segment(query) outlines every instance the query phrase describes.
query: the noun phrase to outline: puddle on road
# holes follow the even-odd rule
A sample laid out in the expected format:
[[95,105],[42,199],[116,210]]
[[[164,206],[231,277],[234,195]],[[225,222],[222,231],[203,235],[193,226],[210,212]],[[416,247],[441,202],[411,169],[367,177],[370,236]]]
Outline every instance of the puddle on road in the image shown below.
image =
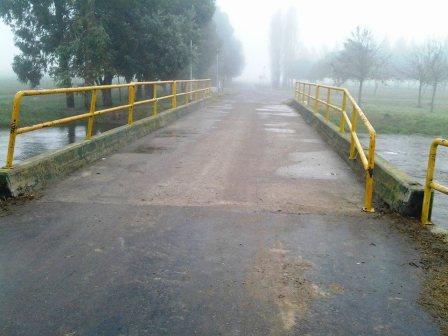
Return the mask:
[[269,111],[286,112],[293,112],[294,110],[290,107],[286,105],[266,105],[268,106],[263,106],[260,110],[264,109]]
[[133,153],[150,154],[159,153],[165,151],[169,150],[168,149],[167,147],[157,146],[143,145],[139,145],[134,149],[130,151],[129,152],[129,153]]
[[214,105],[216,106],[208,106],[208,108],[213,109],[228,110],[234,109],[233,108],[233,106],[231,105],[224,105],[218,106]]
[[282,128],[265,128],[266,131],[275,133],[292,134],[296,133],[296,131],[292,129]]
[[[258,114],[258,115],[265,116],[272,116],[289,117],[297,117],[297,114],[296,114],[292,112],[278,112],[274,111],[268,112],[260,112],[260,110],[256,110],[259,111]],[[264,111],[269,111],[267,110],[261,110]]]
[[278,127],[280,128],[284,128],[290,125],[290,123],[283,122],[279,122],[277,123],[265,123],[264,126],[268,128],[274,128]]
[[325,151],[302,152],[298,152],[290,154],[290,160],[297,163],[278,168],[275,173],[280,176],[289,178],[293,178],[330,180],[334,180],[350,175],[350,168],[342,163],[339,165],[335,165],[335,160],[329,160],[328,157],[335,155],[332,151],[324,150]]
[[305,143],[320,144],[324,144],[326,143],[322,140],[318,139],[299,139],[299,141]]
[[166,137],[181,138],[196,134],[198,133],[187,130],[177,129],[178,130],[175,129],[171,130],[166,130],[156,133],[156,137]]
[[266,117],[267,116],[273,116],[292,117],[296,117],[297,115],[294,111],[294,110],[289,107],[285,105],[267,105],[256,109],[259,115]]

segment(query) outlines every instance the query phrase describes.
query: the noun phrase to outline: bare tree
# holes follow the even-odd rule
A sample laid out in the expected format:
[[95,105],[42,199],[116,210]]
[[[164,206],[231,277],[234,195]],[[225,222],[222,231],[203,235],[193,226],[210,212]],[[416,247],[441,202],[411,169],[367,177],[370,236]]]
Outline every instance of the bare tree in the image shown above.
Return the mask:
[[430,111],[433,112],[436,93],[438,86],[442,83],[448,79],[448,62],[447,51],[445,50],[445,46],[442,42],[435,40],[430,40],[425,43],[424,49],[428,83],[432,86],[432,91],[430,107]]
[[419,85],[417,107],[421,108],[422,91],[425,84],[428,83],[427,59],[426,50],[421,46],[414,46],[411,52],[407,57],[407,61],[404,65],[402,70],[407,78],[418,81]]
[[298,31],[297,16],[297,12],[295,7],[290,7],[285,17],[285,23],[283,27],[282,48],[282,75],[283,87],[287,87],[292,86],[294,69],[294,62],[297,55],[298,44],[297,29]]
[[270,30],[270,52],[271,74],[271,80],[273,88],[277,88],[280,86],[282,57],[282,34],[283,30],[282,25],[282,16],[281,11],[277,11],[272,17],[271,21]]
[[382,54],[380,46],[376,41],[371,31],[365,28],[357,27],[351,34],[351,35],[344,43],[344,48],[338,54],[332,63],[333,71],[336,77],[344,80],[347,79],[351,79],[359,82],[358,97],[358,103],[361,104],[362,98],[363,86],[366,80],[373,79],[378,72],[386,63],[385,57]]

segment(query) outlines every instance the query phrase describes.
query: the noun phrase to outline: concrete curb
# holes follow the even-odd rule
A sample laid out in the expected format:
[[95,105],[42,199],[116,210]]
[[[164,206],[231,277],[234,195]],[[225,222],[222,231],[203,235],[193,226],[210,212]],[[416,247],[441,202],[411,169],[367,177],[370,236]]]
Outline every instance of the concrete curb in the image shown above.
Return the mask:
[[[423,186],[414,179],[393,166],[387,161],[376,154],[375,158],[374,181],[374,192],[376,197],[384,202],[394,211],[406,216],[413,217],[420,217],[423,198]],[[353,160],[349,160],[350,138],[348,134],[341,134],[335,125],[326,121],[322,115],[316,114],[307,108],[292,100],[287,103],[299,112],[308,124],[312,125],[324,139],[348,164],[357,174],[363,182],[365,174],[359,159]]]
[[169,124],[195,109],[202,107],[206,101],[211,98],[207,98],[196,102],[163,112],[159,115],[142,119],[135,122],[131,125],[126,125],[116,128],[94,137],[92,139],[69,145],[59,150],[49,153],[39,155],[14,166],[12,169],[0,169],[0,197],[17,197],[37,190],[42,188],[51,181],[66,175],[101,158],[122,148],[140,138],[147,135],[152,132]]

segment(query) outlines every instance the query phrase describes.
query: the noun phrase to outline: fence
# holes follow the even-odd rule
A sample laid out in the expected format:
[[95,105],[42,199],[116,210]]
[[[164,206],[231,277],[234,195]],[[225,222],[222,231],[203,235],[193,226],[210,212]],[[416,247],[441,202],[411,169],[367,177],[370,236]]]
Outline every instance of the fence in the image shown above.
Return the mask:
[[[302,82],[295,82],[295,99],[302,105],[311,108],[316,114],[322,112],[327,122],[331,122],[331,112],[336,111],[339,115],[339,132],[344,133],[347,125],[350,135],[350,149],[349,158],[354,160],[358,154],[366,173],[365,187],[364,206],[363,210],[369,212],[375,212],[372,205],[373,195],[373,176],[375,160],[375,154],[376,134],[374,129],[365,115],[347,89],[338,87]],[[359,117],[368,131],[369,137],[369,146],[366,154],[357,134],[357,123]],[[348,107],[351,107],[351,112],[349,117]],[[321,106],[325,107],[321,112]]]
[[[45,128],[58,126],[83,120],[87,120],[86,137],[87,140],[93,136],[95,118],[101,115],[128,110],[128,124],[134,123],[134,111],[135,107],[147,104],[152,104],[152,115],[157,115],[158,111],[158,102],[166,100],[171,100],[171,107],[176,108],[179,102],[178,98],[183,97],[183,104],[187,104],[191,102],[211,95],[211,80],[207,79],[200,79],[198,80],[176,80],[166,81],[136,82],[125,84],[81,87],[66,88],[39,90],[32,90],[20,91],[15,95],[10,125],[10,133],[7,153],[6,166],[5,168],[9,169],[13,167],[14,154],[16,138],[18,135],[39,130]],[[48,95],[69,94],[82,93],[90,95],[90,107],[89,111],[85,113],[67,117],[23,127],[20,127],[20,113],[22,98],[28,96],[37,96]],[[97,99],[98,93],[107,90],[128,88],[128,104],[97,110]],[[144,89],[148,87],[152,87],[153,95],[151,99],[136,101],[136,91],[140,88]],[[170,94],[158,97],[158,89],[161,85],[170,86]]]
[[434,177],[436,158],[438,146],[448,147],[448,140],[439,138],[437,138],[432,142],[429,155],[424,194],[421,219],[422,224],[431,224],[431,210],[432,206],[433,191],[436,190],[445,194],[448,194],[448,187],[446,187],[433,181]]

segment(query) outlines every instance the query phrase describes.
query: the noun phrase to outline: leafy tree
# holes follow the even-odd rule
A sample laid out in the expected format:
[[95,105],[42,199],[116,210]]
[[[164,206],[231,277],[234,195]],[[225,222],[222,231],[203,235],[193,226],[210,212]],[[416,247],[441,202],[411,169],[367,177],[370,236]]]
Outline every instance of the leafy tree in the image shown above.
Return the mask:
[[213,19],[217,30],[217,34],[219,41],[220,72],[222,74],[224,82],[240,75],[244,66],[244,57],[241,43],[234,35],[234,31],[227,14],[226,14],[219,10],[217,10]]
[[199,46],[193,50],[197,53],[195,61],[196,72],[198,76],[216,78],[216,56],[219,55],[219,71],[222,81],[226,82],[240,75],[244,66],[244,58],[242,46],[239,40],[235,37],[233,28],[229,20],[228,15],[223,12],[218,8],[215,13],[211,22],[205,26],[201,33],[201,38]]
[[[60,86],[71,86],[72,77],[81,77],[87,85],[100,84],[110,84],[115,76],[123,76],[128,82],[135,78],[142,80],[173,78],[184,69],[191,59],[189,40],[199,41],[201,30],[211,19],[215,9],[214,0],[84,0],[3,0],[0,4],[0,15],[12,28],[16,36],[16,42],[22,54],[15,59],[14,67],[20,79],[36,86],[45,72],[50,73]],[[112,105],[112,99],[110,91],[105,90],[103,94],[103,105]],[[72,106],[73,96],[68,97],[67,104]]]
[[[16,56],[13,65],[13,69],[17,74],[20,80],[34,87],[38,85],[45,72],[49,71],[60,86],[71,86],[71,76],[69,68],[69,61],[68,46],[70,42],[70,26],[71,22],[70,13],[74,1],[66,0],[3,0],[0,4],[0,16],[12,29],[15,35],[16,44],[22,54]],[[74,107],[74,95],[67,94],[67,107]]]

